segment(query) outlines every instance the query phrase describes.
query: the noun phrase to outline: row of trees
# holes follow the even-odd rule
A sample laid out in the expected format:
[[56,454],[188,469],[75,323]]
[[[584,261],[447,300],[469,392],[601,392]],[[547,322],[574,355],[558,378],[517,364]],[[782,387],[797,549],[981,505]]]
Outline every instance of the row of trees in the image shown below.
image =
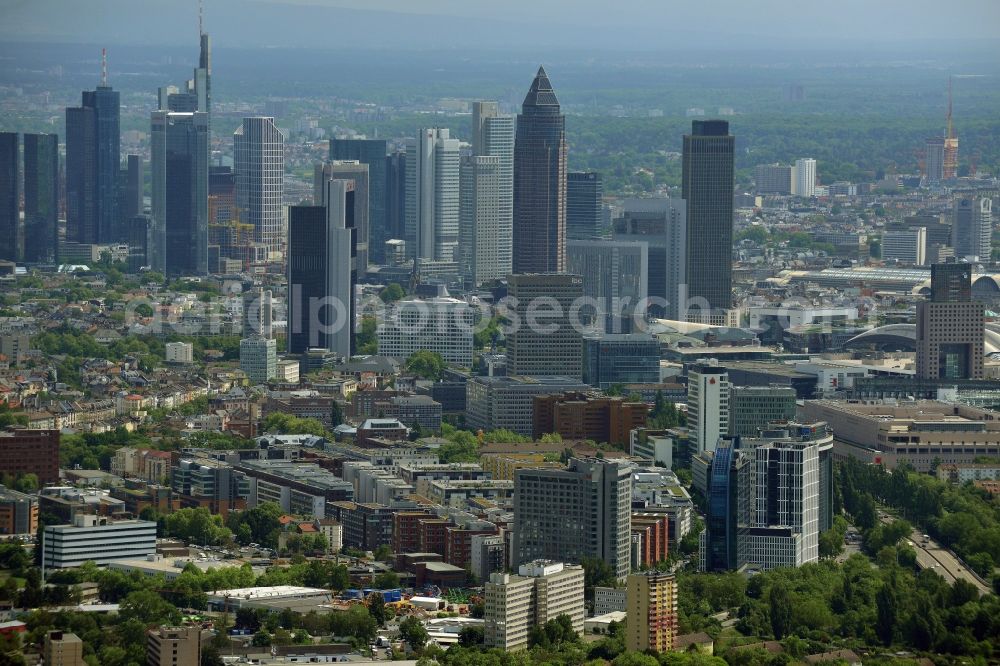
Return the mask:
[[991,579],[996,565],[1000,560],[1000,504],[986,492],[970,484],[960,486],[947,483],[932,476],[917,473],[903,464],[890,473],[878,466],[867,466],[851,459],[840,466],[838,471],[845,509],[853,515],[858,526],[867,529],[874,527],[877,520],[875,503],[879,502],[896,508],[909,520],[919,525],[946,547],[951,548],[982,576]]

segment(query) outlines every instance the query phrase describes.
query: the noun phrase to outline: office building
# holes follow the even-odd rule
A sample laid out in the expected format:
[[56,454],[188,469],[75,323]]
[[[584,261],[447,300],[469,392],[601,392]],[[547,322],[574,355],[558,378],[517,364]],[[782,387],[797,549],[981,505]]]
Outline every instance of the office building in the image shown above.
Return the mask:
[[93,91],[83,91],[81,107],[66,108],[66,189],[67,241],[83,243],[108,243],[122,240],[112,236],[117,220],[117,206],[120,163],[120,93],[103,83]]
[[657,339],[646,333],[633,334],[607,334],[583,337],[583,381],[588,384],[603,391],[616,385],[635,384],[654,384],[660,382],[660,345]]
[[699,547],[700,569],[708,571],[728,571],[737,569],[737,525],[741,520],[745,522],[748,511],[746,495],[740,493],[740,480],[746,469],[746,459],[737,453],[733,440],[725,440],[715,450],[711,458],[708,473],[706,494],[707,498],[706,527],[700,536]]
[[476,314],[474,308],[464,301],[445,296],[435,298],[402,300],[388,306],[378,322],[377,333],[379,354],[399,359],[404,361],[417,351],[427,350],[441,354],[445,362],[467,368],[472,368],[473,352],[473,330]]
[[235,465],[234,470],[245,478],[248,509],[266,502],[277,503],[283,511],[320,519],[332,517],[329,503],[343,501],[354,501],[354,486],[317,465],[293,460],[246,460]]
[[755,166],[755,175],[756,193],[763,195],[771,194],[788,195],[792,193],[792,182],[794,171],[793,166],[777,164],[764,164]]
[[515,562],[523,563],[538,559],[551,559],[568,562],[579,562],[587,556],[602,559],[611,567],[617,579],[624,580],[630,569],[631,531],[631,465],[623,461],[571,458],[566,469],[520,469],[515,472],[514,520],[515,525],[513,550]]
[[156,541],[156,523],[152,521],[134,520],[123,520],[115,521],[100,516],[78,513],[74,518],[73,524],[46,526],[43,533],[43,570],[76,567],[90,560],[100,566],[116,560],[144,558],[155,553]]
[[146,662],[147,666],[182,666],[199,664],[201,661],[202,631],[200,626],[194,626],[174,627],[162,626],[147,631],[147,653]]
[[794,194],[801,197],[811,197],[815,196],[816,190],[816,160],[811,158],[802,158],[795,161],[795,174],[796,184]]
[[567,268],[569,273],[582,276],[583,296],[593,300],[594,306],[586,308],[582,314],[589,314],[587,323],[602,331],[610,333],[627,333],[632,330],[636,311],[642,317],[645,311],[643,307],[648,295],[647,279],[649,274],[648,261],[649,252],[647,244],[643,242],[601,239],[579,240],[571,239],[566,242]]
[[987,261],[991,260],[992,240],[992,197],[977,193],[964,193],[957,197],[953,205],[952,241],[955,257],[961,259],[968,258],[972,261]]
[[47,263],[56,262],[58,258],[59,184],[60,179],[58,137],[54,134],[24,134],[24,257],[25,262]]
[[451,138],[448,129],[421,129],[417,138],[406,141],[406,182],[405,237],[408,254],[424,260],[453,261],[457,258],[460,210],[460,140]]
[[588,390],[588,386],[572,378],[555,376],[530,377],[493,376],[489,377],[473,376],[466,382],[466,422],[470,428],[488,430],[507,429],[530,437],[533,430],[533,399],[535,395]]
[[925,162],[924,171],[927,184],[938,184],[944,179],[945,139],[943,136],[928,138],[925,143]]
[[21,475],[31,473],[37,476],[41,484],[53,484],[59,482],[59,452],[60,430],[32,429],[18,429],[13,431],[0,432],[0,474]]
[[731,386],[729,398],[728,423],[728,436],[753,437],[758,435],[759,430],[774,422],[794,420],[796,412],[796,392],[791,386]]
[[887,261],[895,261],[909,265],[920,266],[926,264],[927,246],[927,229],[922,227],[917,227],[908,229],[886,229],[882,236],[882,260]]
[[0,486],[0,535],[33,535],[37,532],[39,507],[37,497],[23,493]]
[[[692,122],[692,134],[684,136],[682,159],[682,197],[687,204],[686,265],[686,310],[705,315],[704,311],[729,310],[732,299],[732,257],[734,170],[734,138],[729,132],[728,122],[720,120],[696,121]],[[691,317],[691,312],[686,312],[685,318]]]
[[44,666],[86,666],[83,656],[83,642],[76,634],[57,630],[51,630],[45,634],[42,658]]
[[[386,157],[386,176],[387,180],[386,197],[386,232],[387,240],[400,240],[408,243],[411,249],[413,245],[413,241],[407,237],[405,220],[406,214],[407,184],[407,155],[405,151],[395,151]],[[388,251],[385,259],[389,260]]]
[[916,376],[920,379],[982,379],[984,375],[984,305],[971,299],[971,267],[966,263],[932,264],[931,279],[931,298],[917,304],[916,359]]
[[359,262],[359,266],[366,268],[368,262],[379,264],[385,263],[384,245],[386,241],[397,236],[392,235],[388,224],[389,184],[386,140],[381,139],[353,138],[336,138],[330,140],[329,158],[333,161],[355,161],[367,166],[367,224],[363,239],[367,245],[368,258],[364,264]]
[[528,636],[534,627],[540,627],[562,615],[569,617],[575,633],[582,633],[585,616],[584,597],[584,571],[582,567],[542,560],[521,564],[517,575],[493,572],[485,586],[484,638],[486,646],[510,651],[528,648]]
[[693,453],[702,453],[708,451],[714,451],[720,438],[728,433],[729,428],[730,398],[730,383],[727,368],[707,364],[691,367],[688,372],[688,412],[689,442]]
[[182,508],[207,508],[211,513],[226,516],[230,510],[244,509],[246,505],[244,498],[248,493],[247,486],[233,470],[229,464],[208,458],[182,457],[171,467],[170,482],[172,494]]
[[274,304],[271,290],[255,286],[243,292],[243,336],[271,338],[273,330],[273,314]]
[[20,213],[20,144],[18,132],[1,132],[0,137],[0,259],[15,262],[22,260],[23,254],[24,231]]
[[580,275],[551,274],[516,274],[510,276],[508,295],[512,303],[510,308],[517,324],[507,336],[508,374],[528,376],[560,375],[579,379],[582,375],[582,336],[575,326],[573,305],[584,294]]
[[644,652],[648,649],[661,654],[673,650],[678,632],[678,615],[677,606],[678,592],[676,579],[673,575],[656,571],[629,574],[626,589],[626,610],[629,619],[626,629],[625,646],[627,650],[635,652]]
[[684,288],[687,278],[687,208],[684,200],[678,199],[652,198],[625,200],[622,216],[614,222],[613,241],[639,242],[647,245],[647,264],[646,289],[649,300],[647,308],[650,315],[675,320],[684,320]]
[[538,395],[533,398],[533,437],[537,439],[546,434],[557,433],[566,441],[589,440],[621,446],[627,444],[632,430],[645,426],[649,407],[645,402],[627,400],[620,396],[605,396],[598,393],[568,392],[561,394]]
[[604,235],[603,212],[603,183],[601,175],[595,172],[576,172],[572,171],[567,173],[566,218],[566,240],[584,240],[600,238]]
[[143,215],[131,219],[128,223],[128,257],[127,261],[129,273],[137,273],[144,267],[148,267],[149,263],[151,243],[150,235],[151,231],[151,222],[148,216]]
[[329,180],[348,180],[354,182],[354,217],[352,227],[355,231],[356,265],[360,277],[364,276],[370,260],[370,246],[369,242],[370,224],[370,213],[368,207],[370,196],[370,177],[368,165],[354,160],[338,160],[315,166],[314,181],[314,205],[324,205],[323,194],[325,190],[325,182]]
[[246,117],[235,131],[233,137],[236,186],[236,202],[241,222],[253,225],[255,242],[264,245],[269,253],[277,253],[282,249],[285,237],[283,219],[284,137],[271,117]]
[[565,271],[567,147],[565,136],[565,118],[545,70],[540,67],[525,98],[517,122],[514,152],[513,221],[513,273],[543,273],[560,272]]
[[478,101],[473,103],[472,116],[472,154],[470,159],[463,161],[462,183],[463,193],[462,223],[465,230],[463,238],[475,238],[475,251],[471,257],[473,262],[469,276],[477,285],[484,281],[505,278],[512,268],[513,185],[515,129],[514,116],[500,113],[498,103],[494,101]]
[[738,493],[746,495],[746,522],[738,526],[737,566],[748,566],[769,569],[779,567],[796,567],[818,560],[819,512],[819,446],[815,441],[777,440],[753,445],[747,453],[747,474],[740,479],[741,487]]
[[209,125],[208,114],[201,112],[181,113],[154,111],[151,120],[152,224],[152,267],[171,275],[208,274],[208,193]]
[[332,180],[326,182],[326,206],[293,206],[289,208],[288,287],[288,353],[301,355],[311,348],[322,348],[338,354],[347,360],[354,353],[354,321],[355,303],[354,294],[357,277],[354,244],[354,185],[352,181]]
[[276,378],[277,371],[276,340],[260,337],[240,339],[240,369],[244,372],[251,383],[256,384],[262,384]]
[[818,482],[817,486],[818,500],[818,533],[832,528],[834,511],[833,451],[834,443],[833,432],[826,422],[801,423],[794,420],[785,420],[770,424],[762,429],[753,437],[740,437],[740,450],[751,450],[766,444],[775,446],[780,449],[788,444],[815,446],[817,455]]
[[457,258],[464,278],[469,285],[474,286],[506,278],[511,270],[511,245],[510,208],[503,198],[506,194],[502,186],[503,175],[500,156],[469,156],[461,157],[460,178],[460,226]]

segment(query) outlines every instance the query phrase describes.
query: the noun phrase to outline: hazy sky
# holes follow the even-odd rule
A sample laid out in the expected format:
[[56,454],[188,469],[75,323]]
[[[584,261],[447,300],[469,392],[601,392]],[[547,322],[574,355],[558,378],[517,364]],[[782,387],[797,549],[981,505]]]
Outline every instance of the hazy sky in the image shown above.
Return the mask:
[[[934,47],[944,41],[998,39],[1000,0],[610,0],[266,0],[205,0],[206,27],[219,45],[437,48],[509,48],[523,46],[564,48],[650,50],[678,48],[790,48],[827,47],[863,43],[878,47]],[[43,39],[94,43],[105,42],[176,44],[188,42],[197,20],[197,0],[0,0],[0,40]]]

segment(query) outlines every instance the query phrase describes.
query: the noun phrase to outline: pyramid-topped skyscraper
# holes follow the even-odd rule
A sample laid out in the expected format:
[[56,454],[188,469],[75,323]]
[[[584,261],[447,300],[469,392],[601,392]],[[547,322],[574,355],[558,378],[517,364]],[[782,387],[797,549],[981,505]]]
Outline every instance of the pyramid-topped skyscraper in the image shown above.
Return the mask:
[[567,151],[565,136],[565,119],[554,91],[544,68],[540,67],[524,100],[521,113],[518,117],[514,153],[513,224],[513,273],[540,273],[563,272],[565,268],[566,195]]

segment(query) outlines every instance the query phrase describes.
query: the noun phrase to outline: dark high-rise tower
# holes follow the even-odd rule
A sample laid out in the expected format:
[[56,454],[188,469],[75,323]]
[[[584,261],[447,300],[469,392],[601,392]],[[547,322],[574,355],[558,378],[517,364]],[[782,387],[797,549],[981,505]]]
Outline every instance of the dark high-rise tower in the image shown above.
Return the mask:
[[962,379],[982,379],[984,375],[984,308],[982,303],[972,300],[972,267],[968,264],[960,263],[932,264],[931,281],[931,299],[917,303],[916,349],[916,375],[918,379],[939,380]]
[[690,307],[696,317],[699,309],[724,310],[731,308],[734,171],[734,137],[729,134],[728,122],[719,120],[692,121],[692,133],[683,137],[682,196],[687,206],[687,299],[692,302]]
[[18,241],[24,236],[20,216],[19,155],[19,135],[15,132],[1,132],[0,137],[0,260],[17,261],[21,259],[21,248]]
[[[384,247],[386,241],[393,237],[388,233],[387,220],[388,196],[389,191],[387,149],[386,141],[381,139],[331,139],[330,144],[330,159],[338,161],[345,160],[355,160],[368,165],[368,222],[367,237],[363,239],[367,244],[368,260],[381,265],[385,260]],[[359,270],[364,271],[363,261],[359,261]]]
[[25,211],[24,258],[25,262],[54,262],[58,260],[59,173],[58,135],[53,134],[24,134],[24,207]]
[[537,273],[560,272],[565,270],[566,204],[566,171],[567,149],[565,138],[565,118],[560,111],[560,106],[544,69],[540,67],[522,106],[522,112],[518,117],[514,151],[513,226],[513,273]]
[[601,174],[594,172],[569,172],[567,178],[566,237],[570,239],[586,240],[602,237],[603,213],[602,209],[603,187]]
[[117,206],[120,163],[120,101],[118,92],[103,83],[95,91],[83,91],[81,107],[66,108],[66,158],[67,240],[82,243],[103,243],[120,240],[113,237],[117,221]]
[[172,275],[185,274],[204,274],[208,272],[208,113],[177,113],[154,111],[151,120],[152,228],[151,266]]

